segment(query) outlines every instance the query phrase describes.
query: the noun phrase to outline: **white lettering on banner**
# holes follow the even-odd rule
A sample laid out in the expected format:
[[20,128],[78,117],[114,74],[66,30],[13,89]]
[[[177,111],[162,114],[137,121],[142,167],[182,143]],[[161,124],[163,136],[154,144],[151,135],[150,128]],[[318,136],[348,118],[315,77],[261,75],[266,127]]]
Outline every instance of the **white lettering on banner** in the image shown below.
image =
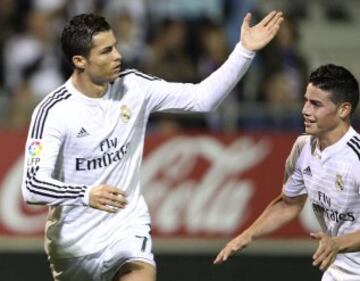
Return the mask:
[[[143,166],[142,175],[143,192],[152,214],[153,225],[159,232],[170,234],[184,227],[187,232],[195,234],[203,231],[209,234],[214,233],[223,234],[230,233],[239,228],[246,218],[248,204],[254,192],[253,182],[239,178],[240,175],[260,163],[268,154],[271,148],[267,141],[261,140],[256,143],[246,136],[236,140],[228,146],[224,145],[213,137],[191,137],[177,137],[170,140],[153,151],[147,156]],[[210,164],[202,178],[197,181],[190,178],[190,174],[194,168],[199,158],[206,159]],[[163,178],[157,179],[159,172],[163,173]],[[175,186],[170,185],[175,182]]]
[[[28,215],[24,213],[21,207],[21,201],[23,201],[21,193],[21,184],[23,173],[24,160],[22,156],[9,170],[0,186],[0,222],[8,229],[15,232],[24,234],[29,233],[29,234],[41,231],[44,227],[46,219],[46,214],[44,211],[37,214]],[[40,206],[32,206],[28,205],[28,208],[38,209]]]
[[[142,182],[143,192],[152,214],[153,227],[158,234],[169,234],[182,232],[190,237],[197,234],[205,235],[227,235],[243,226],[254,209],[264,208],[265,206],[250,208],[249,203],[255,191],[261,193],[263,188],[277,188],[273,186],[262,186],[255,190],[254,182],[249,178],[245,178],[243,174],[251,170],[255,170],[257,165],[263,161],[272,149],[270,141],[263,139],[256,141],[249,137],[241,137],[226,145],[220,142],[215,136],[204,136],[174,137],[153,148],[144,160],[142,168]],[[23,173],[23,157],[19,158],[13,166],[9,168],[0,183],[0,223],[3,228],[19,235],[38,233],[42,232],[47,217],[46,207],[41,207],[44,211],[40,213],[39,206],[28,205],[24,208],[21,193],[21,184]],[[311,206],[307,204],[300,216],[300,222],[306,231],[314,231],[319,229],[317,220],[313,214]],[[193,173],[196,168],[197,174]]]

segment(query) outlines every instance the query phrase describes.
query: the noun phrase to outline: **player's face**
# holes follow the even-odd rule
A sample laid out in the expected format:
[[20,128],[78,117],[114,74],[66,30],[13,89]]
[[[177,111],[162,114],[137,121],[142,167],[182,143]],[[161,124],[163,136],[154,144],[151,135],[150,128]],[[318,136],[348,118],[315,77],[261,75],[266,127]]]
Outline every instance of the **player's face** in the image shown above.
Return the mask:
[[314,86],[310,83],[307,87],[304,99],[304,104],[302,112],[304,118],[305,132],[311,135],[318,137],[325,137],[340,126],[342,120],[340,114],[339,106],[338,106],[330,99],[331,93],[327,91],[322,90]]
[[117,41],[112,31],[110,30],[103,32],[97,33],[92,40],[92,46],[86,65],[85,70],[88,75],[93,82],[98,83],[104,83],[109,82],[115,80],[118,76],[120,72],[121,68],[121,55],[116,47]]

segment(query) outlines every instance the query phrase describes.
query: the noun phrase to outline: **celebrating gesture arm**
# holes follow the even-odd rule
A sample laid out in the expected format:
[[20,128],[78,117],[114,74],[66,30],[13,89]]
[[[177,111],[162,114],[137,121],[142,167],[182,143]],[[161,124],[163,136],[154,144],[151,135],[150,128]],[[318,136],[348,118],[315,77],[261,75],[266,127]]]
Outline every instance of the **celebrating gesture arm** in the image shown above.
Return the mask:
[[208,112],[216,108],[226,97],[230,93],[246,72],[255,56],[255,52],[265,46],[274,38],[278,31],[283,20],[282,13],[274,11],[268,14],[257,24],[250,27],[251,15],[247,14],[244,18],[241,28],[240,42],[236,46],[225,62],[216,70],[210,75],[199,83],[195,84],[185,83],[169,83],[165,81],[157,80],[149,82],[148,99],[148,107],[152,112],[159,111],[166,111],[179,110],[197,112]]
[[252,27],[250,27],[251,18],[251,14],[249,12],[244,18],[243,23],[241,27],[241,33],[240,40],[243,47],[251,51],[255,51],[259,50],[268,44],[274,37],[277,33],[283,20],[283,16],[282,12],[272,11],[259,22],[259,23]]

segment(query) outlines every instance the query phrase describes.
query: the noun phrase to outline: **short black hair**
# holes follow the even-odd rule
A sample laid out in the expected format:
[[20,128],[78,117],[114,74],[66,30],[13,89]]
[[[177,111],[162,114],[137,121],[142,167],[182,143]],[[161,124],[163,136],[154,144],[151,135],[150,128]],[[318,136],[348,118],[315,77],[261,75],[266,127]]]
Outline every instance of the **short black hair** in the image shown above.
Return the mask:
[[359,86],[358,82],[354,76],[350,71],[343,67],[332,64],[326,64],[318,68],[310,74],[309,81],[312,85],[323,90],[331,92],[331,99],[337,106],[344,102],[348,102],[352,105],[351,114],[355,111],[358,104],[359,98]]
[[93,36],[100,32],[111,30],[110,24],[106,21],[104,17],[92,14],[81,14],[73,17],[65,26],[61,36],[61,43],[63,52],[66,59],[68,63],[69,63],[74,67],[72,60],[72,56],[79,55],[86,57],[89,55],[92,44],[92,40]]

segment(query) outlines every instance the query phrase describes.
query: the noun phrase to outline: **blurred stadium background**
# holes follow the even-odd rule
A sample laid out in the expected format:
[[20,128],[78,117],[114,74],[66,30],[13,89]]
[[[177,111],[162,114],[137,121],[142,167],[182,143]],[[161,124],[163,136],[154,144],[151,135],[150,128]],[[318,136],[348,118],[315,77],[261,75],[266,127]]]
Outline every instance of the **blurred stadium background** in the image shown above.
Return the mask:
[[[23,148],[31,112],[37,101],[68,78],[70,71],[61,58],[59,35],[65,21],[73,15],[84,12],[95,12],[107,16],[117,34],[124,68],[135,68],[171,81],[197,82],[215,70],[226,58],[238,40],[241,22],[245,12],[252,12],[255,22],[271,9],[280,9],[284,11],[286,19],[278,36],[268,47],[258,53],[248,73],[215,113],[204,115],[155,115],[150,119],[142,177],[144,192],[151,210],[153,221],[154,251],[157,257],[160,281],[241,280],[251,281],[256,280],[320,280],[321,273],[311,266],[311,257],[316,245],[309,241],[308,232],[318,229],[308,206],[297,221],[266,239],[256,242],[224,265],[214,267],[211,262],[220,248],[234,235],[248,226],[272,198],[280,192],[284,161],[296,135],[302,132],[301,104],[308,74],[319,65],[329,63],[344,65],[360,78],[359,52],[360,48],[360,0],[308,1],[302,0],[89,0],[0,0],[0,143],[2,150],[0,161],[0,280],[9,281],[28,280],[47,281],[51,279],[46,258],[42,248],[43,228],[47,208],[26,206],[22,201],[20,193]],[[359,113],[354,116],[354,127],[359,128]]]

